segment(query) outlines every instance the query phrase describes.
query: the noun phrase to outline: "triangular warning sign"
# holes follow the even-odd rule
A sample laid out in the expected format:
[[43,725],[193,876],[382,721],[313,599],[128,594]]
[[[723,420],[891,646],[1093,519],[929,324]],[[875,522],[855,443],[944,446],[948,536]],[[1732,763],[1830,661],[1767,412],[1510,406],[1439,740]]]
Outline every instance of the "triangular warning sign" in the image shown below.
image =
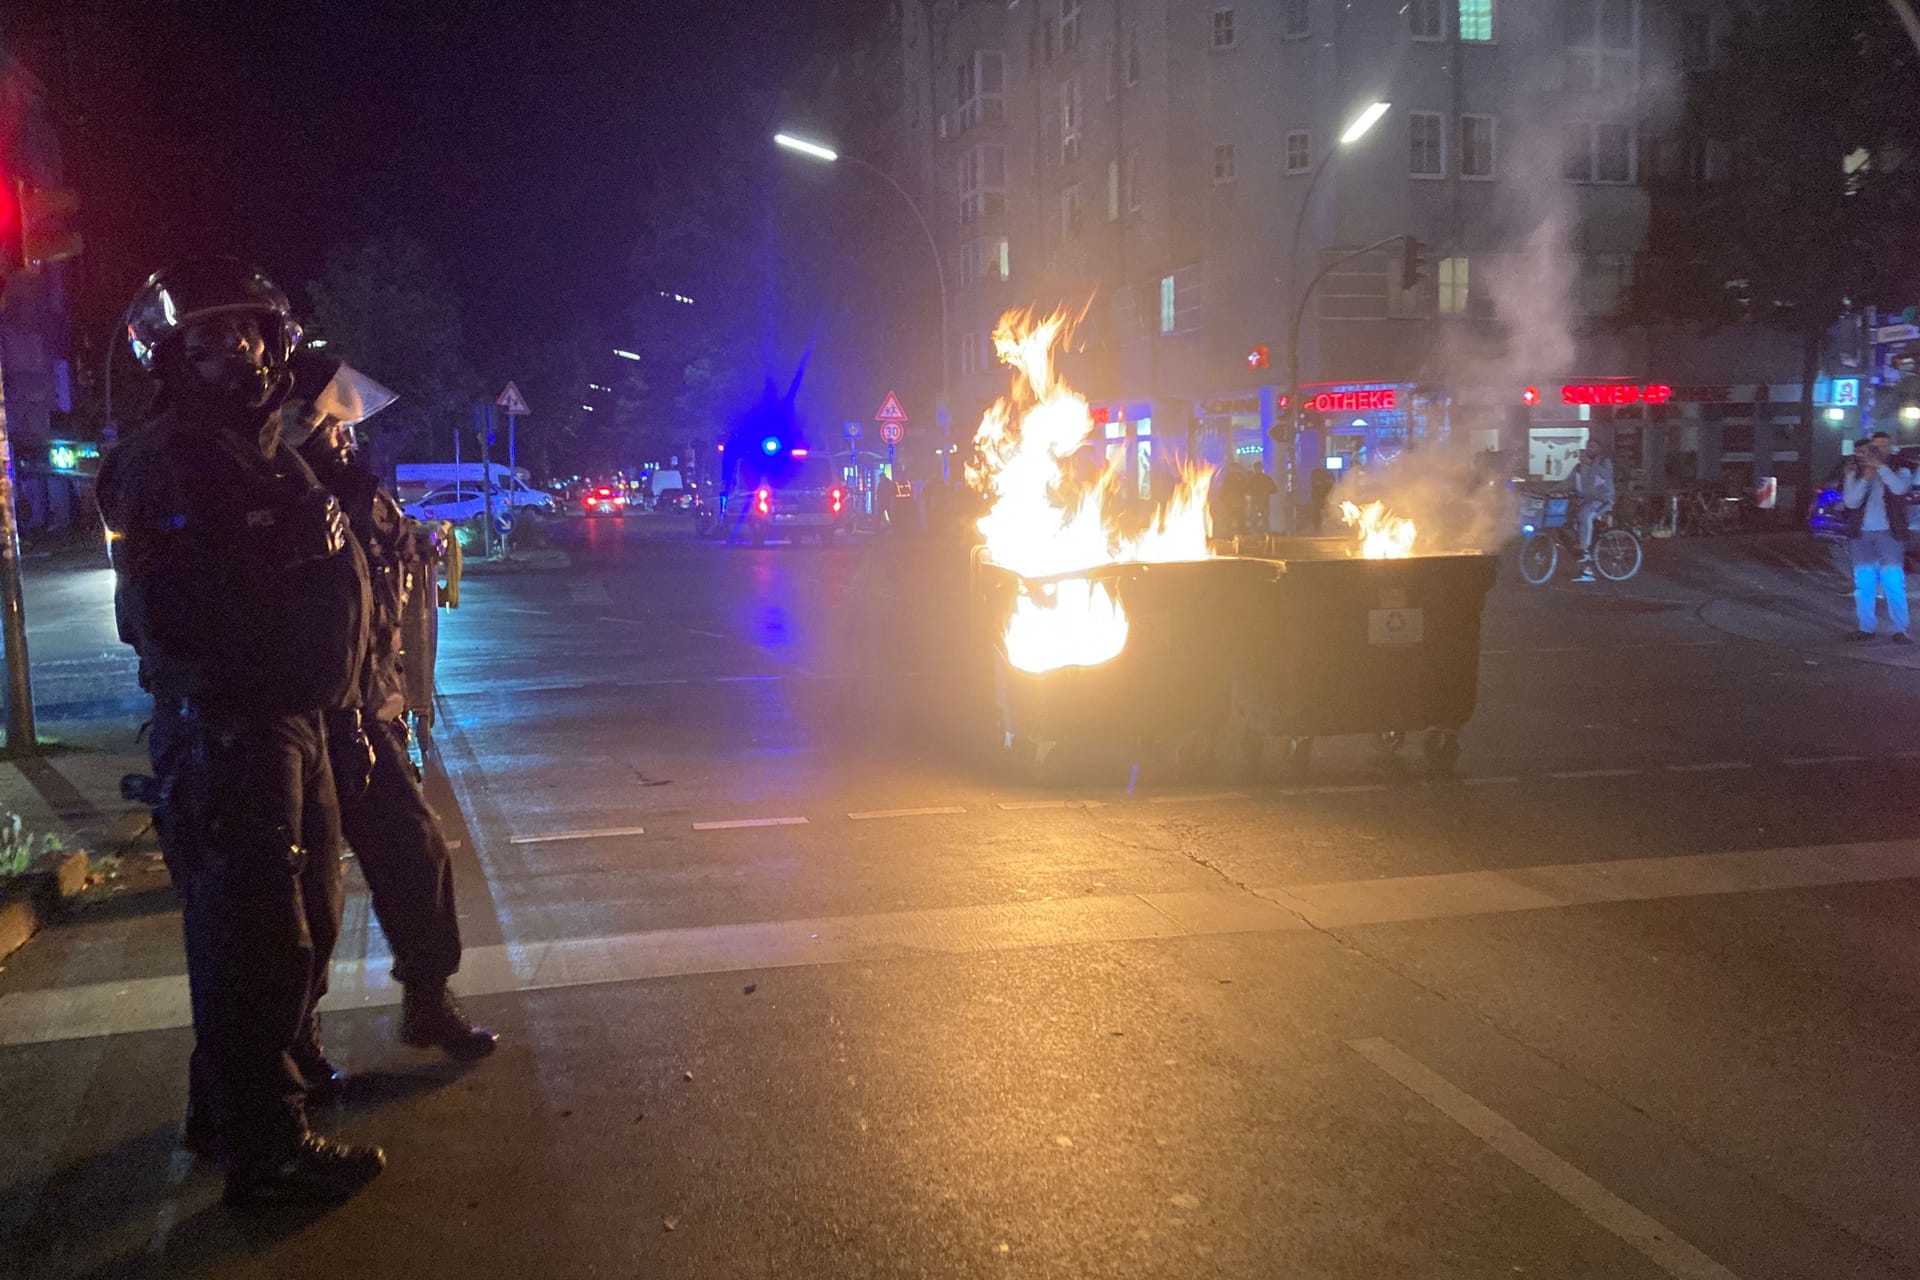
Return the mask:
[[905,421],[908,417],[895,393],[889,391],[882,405],[876,413],[875,418],[880,421]]
[[507,415],[512,416],[529,415],[529,408],[514,382],[510,381],[497,399],[496,404],[504,408]]

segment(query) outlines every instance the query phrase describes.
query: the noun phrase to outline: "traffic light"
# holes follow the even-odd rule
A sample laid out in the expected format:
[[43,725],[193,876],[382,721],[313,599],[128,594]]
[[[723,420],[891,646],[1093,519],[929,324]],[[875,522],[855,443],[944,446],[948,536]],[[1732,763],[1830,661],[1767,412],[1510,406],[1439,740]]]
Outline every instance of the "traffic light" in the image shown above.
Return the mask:
[[1262,370],[1270,368],[1270,352],[1268,344],[1259,344],[1252,347],[1247,357],[1248,368],[1255,370]]
[[1402,289],[1413,289],[1425,278],[1428,270],[1427,247],[1423,242],[1411,236],[1405,236],[1403,240],[1403,274]]

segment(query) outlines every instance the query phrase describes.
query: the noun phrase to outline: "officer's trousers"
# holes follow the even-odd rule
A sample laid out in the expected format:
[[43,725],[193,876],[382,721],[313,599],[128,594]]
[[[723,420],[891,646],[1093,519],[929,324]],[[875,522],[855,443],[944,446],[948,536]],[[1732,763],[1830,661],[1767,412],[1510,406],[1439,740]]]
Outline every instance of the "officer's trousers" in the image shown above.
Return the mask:
[[169,789],[160,824],[163,852],[181,900],[194,1029],[192,1105],[207,1111],[229,1164],[274,1158],[305,1133],[305,1083],[293,1058],[325,990],[342,914],[339,814],[320,714],[305,714],[237,728],[214,728],[163,707],[157,710],[153,751],[157,771]]
[[401,985],[444,983],[458,968],[462,952],[449,850],[439,825],[426,803],[407,751],[404,728],[398,721],[369,721],[364,727],[373,749],[372,779],[364,793],[355,796],[347,786],[340,797],[342,827],[368,885],[372,908],[394,957],[393,976]]

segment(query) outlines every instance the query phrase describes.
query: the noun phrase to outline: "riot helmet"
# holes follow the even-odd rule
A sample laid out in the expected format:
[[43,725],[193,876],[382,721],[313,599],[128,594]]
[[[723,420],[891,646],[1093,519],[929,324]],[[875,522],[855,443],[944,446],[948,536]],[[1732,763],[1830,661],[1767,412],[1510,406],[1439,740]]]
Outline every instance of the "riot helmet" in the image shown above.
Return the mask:
[[[127,311],[126,330],[132,353],[143,368],[169,382],[197,382],[204,391],[246,407],[265,404],[282,385],[288,361],[303,334],[285,294],[258,271],[234,257],[211,257],[191,260],[154,274],[141,288]],[[222,332],[189,359],[186,337],[191,329],[205,334],[210,323],[222,325]]]

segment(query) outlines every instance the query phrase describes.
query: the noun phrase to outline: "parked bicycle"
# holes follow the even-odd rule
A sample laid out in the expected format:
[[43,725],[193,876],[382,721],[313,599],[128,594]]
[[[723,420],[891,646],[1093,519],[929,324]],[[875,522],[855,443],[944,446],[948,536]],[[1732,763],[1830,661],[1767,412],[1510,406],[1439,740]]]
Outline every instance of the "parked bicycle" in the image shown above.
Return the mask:
[[[1563,550],[1576,563],[1582,555],[1574,515],[1574,498],[1562,495],[1545,495],[1522,500],[1523,541],[1518,556],[1521,577],[1531,585],[1544,585],[1556,576]],[[1643,550],[1639,539],[1632,531],[1619,525],[1610,510],[1595,521],[1591,564],[1598,575],[1611,581],[1624,581],[1633,577],[1643,564]]]
[[1676,532],[1682,536],[1711,536],[1734,532],[1740,524],[1742,501],[1739,497],[1729,494],[1724,487],[1710,483],[1701,483],[1690,487],[1681,498],[1676,523]]

